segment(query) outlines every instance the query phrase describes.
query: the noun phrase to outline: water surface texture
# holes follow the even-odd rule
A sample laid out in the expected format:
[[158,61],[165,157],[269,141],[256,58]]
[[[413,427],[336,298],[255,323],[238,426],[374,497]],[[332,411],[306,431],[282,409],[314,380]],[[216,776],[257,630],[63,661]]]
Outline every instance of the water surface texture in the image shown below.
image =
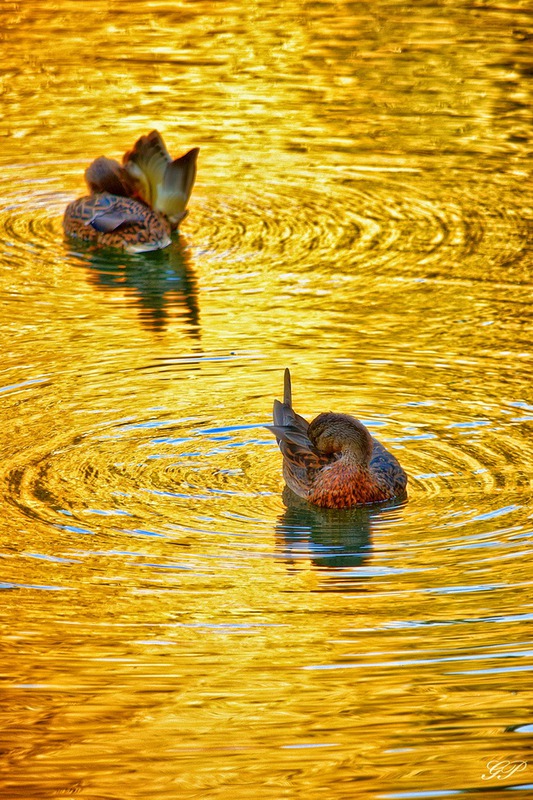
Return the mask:
[[[248,800],[395,800],[478,795],[523,798],[533,795],[533,562],[531,296],[531,7],[524,1],[358,2],[265,2],[26,0],[1,5],[0,296],[1,329],[0,796],[38,800],[74,795],[87,800]],[[200,146],[199,171],[187,221],[170,249],[141,257],[99,252],[63,238],[61,219],[65,204],[83,192],[83,170],[96,155],[119,156],[151,128],[159,128],[174,156]],[[280,452],[265,428],[287,365],[292,369],[296,409],[308,417],[329,409],[355,414],[399,457],[410,477],[408,503],[338,514],[283,503]]]

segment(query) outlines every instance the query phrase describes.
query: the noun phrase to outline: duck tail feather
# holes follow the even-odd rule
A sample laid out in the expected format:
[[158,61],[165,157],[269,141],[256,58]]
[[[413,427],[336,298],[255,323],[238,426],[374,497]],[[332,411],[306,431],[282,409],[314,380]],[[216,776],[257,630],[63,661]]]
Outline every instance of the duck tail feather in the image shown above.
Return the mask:
[[171,222],[176,226],[182,218],[193,188],[196,176],[199,148],[193,148],[181,157],[174,160],[166,166],[161,186],[158,195],[158,210],[166,214]]
[[154,130],[147,135],[142,136],[137,140],[132,149],[124,154],[122,161],[125,169],[139,184],[139,194],[144,201],[155,210],[157,202],[158,190],[162,183],[166,169],[171,159],[163,140],[158,131]]
[[284,372],[284,403],[292,408],[292,395],[291,380],[290,371],[287,367]]

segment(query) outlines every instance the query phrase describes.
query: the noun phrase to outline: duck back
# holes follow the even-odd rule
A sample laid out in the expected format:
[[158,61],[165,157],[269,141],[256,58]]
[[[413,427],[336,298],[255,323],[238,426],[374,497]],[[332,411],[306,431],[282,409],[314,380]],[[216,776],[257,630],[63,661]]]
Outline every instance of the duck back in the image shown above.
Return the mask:
[[67,206],[63,221],[63,226],[66,234],[101,246],[107,246],[123,250],[130,253],[146,252],[163,248],[171,244],[171,228],[167,220],[140,202],[131,198],[123,197],[104,192],[94,194],[75,200]]

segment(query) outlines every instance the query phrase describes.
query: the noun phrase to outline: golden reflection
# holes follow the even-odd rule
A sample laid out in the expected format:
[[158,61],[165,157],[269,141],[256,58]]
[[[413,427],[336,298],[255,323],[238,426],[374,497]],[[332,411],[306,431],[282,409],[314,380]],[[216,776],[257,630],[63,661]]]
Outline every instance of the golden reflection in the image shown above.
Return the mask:
[[[278,548],[290,566],[298,568],[298,564],[308,560],[316,566],[328,569],[346,568],[360,566],[372,556],[371,532],[382,516],[386,516],[387,524],[398,519],[398,515],[391,515],[392,509],[400,509],[406,501],[402,497],[377,506],[360,507],[347,510],[331,509],[324,509],[310,504],[293,493],[289,488],[285,487],[283,491],[283,500],[287,508],[285,512],[280,516],[276,525],[276,539]],[[346,577],[351,578],[349,571]]]
[[127,300],[135,302],[139,307],[139,318],[145,328],[155,331],[165,330],[170,319],[179,320],[191,338],[200,340],[201,334],[197,279],[194,268],[191,263],[191,251],[184,239],[175,233],[172,245],[164,250],[148,254],[127,255],[106,249],[102,251],[88,245],[78,244],[78,250],[71,253],[87,268],[86,274],[89,284],[105,292],[118,292]]
[[[487,791],[495,758],[527,763],[527,769],[491,781],[521,796],[533,782],[524,709],[531,708],[532,384],[529,296],[531,288],[530,212],[531,20],[527,3],[374,3],[226,2],[26,0],[1,4],[3,129],[0,178],[0,428],[0,570],[2,671],[0,795],[10,798],[124,797],[128,800],[322,798],[338,800]],[[181,234],[165,252],[134,257],[63,245],[62,213],[80,189],[80,174],[95,154],[123,152],[142,131],[160,129],[172,152],[201,146],[201,168]],[[398,457],[410,478],[409,503],[398,507],[331,512],[283,501],[279,450],[265,429],[284,366],[298,374],[298,410],[305,416],[331,410],[354,414]]]
[[336,509],[322,509],[312,506],[299,498],[286,487],[283,493],[283,499],[287,506],[286,511],[280,517],[276,525],[277,546],[289,564],[297,567],[302,557],[309,559],[316,566],[331,568],[358,566],[371,556],[371,521],[372,513],[369,509],[361,508],[340,511]]

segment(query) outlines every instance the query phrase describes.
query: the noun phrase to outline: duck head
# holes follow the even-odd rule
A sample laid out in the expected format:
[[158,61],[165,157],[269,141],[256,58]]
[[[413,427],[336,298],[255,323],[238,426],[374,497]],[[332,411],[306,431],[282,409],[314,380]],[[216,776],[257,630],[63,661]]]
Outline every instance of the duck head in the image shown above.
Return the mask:
[[360,421],[349,415],[340,413],[327,412],[319,415],[310,423],[307,434],[309,438],[318,451],[327,455],[336,455],[356,463],[362,467],[368,467],[372,455],[373,447],[372,437],[367,429]]

